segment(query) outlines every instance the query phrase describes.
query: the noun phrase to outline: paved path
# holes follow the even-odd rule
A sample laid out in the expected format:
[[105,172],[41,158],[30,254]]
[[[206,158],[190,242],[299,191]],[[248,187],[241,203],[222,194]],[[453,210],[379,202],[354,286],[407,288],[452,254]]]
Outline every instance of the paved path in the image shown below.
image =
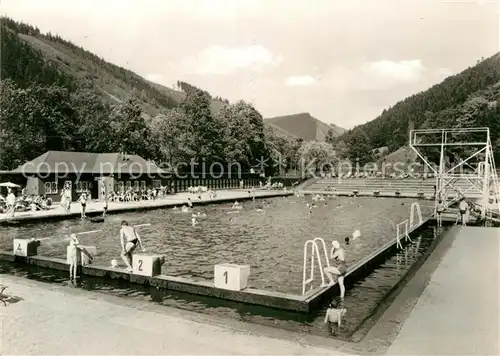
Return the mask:
[[69,287],[51,285],[8,275],[0,275],[0,282],[9,286],[6,293],[23,299],[15,303],[1,306],[1,336],[0,355],[22,354],[51,355],[74,355],[78,354],[97,355],[111,354],[116,355],[300,355],[347,355],[331,349],[316,347],[301,343],[297,337],[285,340],[195,321],[181,317],[167,307],[157,307],[157,310],[145,310],[139,305],[133,307],[121,304],[119,298]]
[[467,227],[461,229],[450,249],[444,257],[405,323],[400,333],[387,353],[394,355],[499,355],[500,316],[499,297],[500,272],[499,265],[500,228],[485,228]]
[[[132,210],[137,209],[151,207],[159,207],[173,205],[179,205],[186,204],[189,197],[195,205],[199,201],[198,194],[184,193],[178,193],[173,195],[169,195],[165,197],[154,200],[148,200],[136,202],[128,202],[124,203],[118,202],[109,202],[108,207],[109,212],[126,209]],[[233,189],[229,190],[217,191],[217,198],[211,200],[207,193],[201,193],[201,201],[215,201],[235,200],[249,197],[248,190]],[[43,211],[38,211],[16,212],[14,219],[16,220],[25,218],[32,219],[38,217],[62,216],[66,215],[61,206],[56,203],[51,209]],[[104,207],[104,202],[100,201],[92,201],[87,204],[87,212],[102,212]],[[263,197],[271,195],[286,194],[281,190],[254,190],[255,197]],[[81,211],[80,203],[74,202],[71,205],[70,216],[80,215]],[[0,221],[6,220],[10,217],[6,214],[0,214]]]

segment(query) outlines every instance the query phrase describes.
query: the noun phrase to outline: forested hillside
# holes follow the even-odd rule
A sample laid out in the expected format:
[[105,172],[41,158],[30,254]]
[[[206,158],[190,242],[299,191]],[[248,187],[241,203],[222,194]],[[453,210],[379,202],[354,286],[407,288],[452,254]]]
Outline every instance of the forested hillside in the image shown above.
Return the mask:
[[180,162],[201,161],[205,163],[239,161],[246,170],[263,157],[268,157],[272,148],[278,147],[273,135],[265,130],[262,117],[251,105],[244,102],[232,104],[221,98],[213,98],[208,92],[182,81],[177,82],[178,91],[152,83],[132,72],[109,63],[89,52],[55,35],[41,33],[37,28],[5,18],[1,18],[1,32],[0,137],[0,169],[11,169],[49,150],[134,153],[155,161],[174,165]]
[[268,174],[277,171],[277,166],[286,170],[297,165],[299,151],[305,143],[293,136],[276,135],[253,106],[243,101],[232,104],[222,98],[180,80],[176,84],[176,90],[153,83],[128,70],[112,64],[56,35],[42,33],[35,27],[1,17],[1,66],[0,103],[0,169],[11,169],[49,150],[100,152],[123,152],[140,155],[161,164],[175,166],[181,163],[203,162],[208,169],[211,162],[230,163],[238,162],[245,171],[263,161]]
[[362,162],[367,162],[373,160],[372,149],[385,146],[392,152],[408,144],[408,134],[410,128],[444,128],[485,126],[490,127],[497,155],[500,149],[500,109],[498,105],[499,98],[500,66],[500,58],[498,54],[486,59],[456,75],[446,78],[442,83],[438,84],[423,92],[411,96],[397,103],[374,120],[348,131],[333,143],[340,146],[346,151],[346,156],[352,159],[359,157]]

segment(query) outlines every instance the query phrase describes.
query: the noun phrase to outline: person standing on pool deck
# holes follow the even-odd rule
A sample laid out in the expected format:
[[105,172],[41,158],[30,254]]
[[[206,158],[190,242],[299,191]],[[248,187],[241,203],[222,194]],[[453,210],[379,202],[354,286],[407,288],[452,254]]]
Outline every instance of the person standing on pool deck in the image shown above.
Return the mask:
[[87,194],[88,193],[84,192],[80,195],[79,200],[79,201],[81,205],[81,217],[83,220],[86,216],[85,212],[86,212]]
[[466,226],[466,222],[465,219],[467,211],[469,207],[467,202],[463,196],[462,199],[461,199],[458,207],[459,209],[461,224],[462,226]]
[[124,220],[121,224],[120,238],[122,249],[121,257],[127,267],[126,270],[128,272],[132,272],[132,255],[138,244],[144,253],[145,250],[139,235],[134,227],[130,226],[128,222]]
[[14,217],[16,204],[16,197],[13,192],[11,188],[8,188],[8,194],[6,199],[7,209],[9,210],[7,210],[12,218]]
[[336,277],[339,285],[340,291],[340,298],[343,299],[345,294],[344,277],[347,271],[345,259],[345,251],[340,246],[337,240],[332,241],[332,246],[331,250],[330,257],[334,262],[336,266],[325,267],[324,271],[327,276],[329,280],[329,286],[335,284],[334,277]]
[[440,227],[442,227],[442,214],[444,211],[444,205],[442,200],[439,200],[436,209],[437,226]]

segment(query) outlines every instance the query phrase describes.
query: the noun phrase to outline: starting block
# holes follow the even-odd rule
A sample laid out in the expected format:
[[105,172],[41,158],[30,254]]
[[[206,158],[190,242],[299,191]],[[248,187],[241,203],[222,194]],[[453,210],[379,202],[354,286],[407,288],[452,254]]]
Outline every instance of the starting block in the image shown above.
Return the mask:
[[132,255],[132,266],[133,270],[132,273],[138,275],[149,277],[152,277],[161,274],[161,268],[165,261],[165,256],[152,254],[137,253]]
[[[96,246],[90,246],[78,245],[77,248],[77,265],[82,265],[84,266],[92,264],[93,259],[97,253]],[[68,245],[67,248],[67,263],[70,264],[72,263],[72,259],[71,255],[72,249],[76,248],[73,246]]]
[[41,242],[37,240],[33,239],[14,239],[13,242],[13,251],[14,255],[19,256],[26,257],[33,256],[37,255],[37,248],[40,246]]
[[231,290],[236,291],[240,291],[247,288],[248,284],[248,280],[250,275],[250,266],[246,265],[226,264],[219,264],[214,266],[214,286],[217,288]]

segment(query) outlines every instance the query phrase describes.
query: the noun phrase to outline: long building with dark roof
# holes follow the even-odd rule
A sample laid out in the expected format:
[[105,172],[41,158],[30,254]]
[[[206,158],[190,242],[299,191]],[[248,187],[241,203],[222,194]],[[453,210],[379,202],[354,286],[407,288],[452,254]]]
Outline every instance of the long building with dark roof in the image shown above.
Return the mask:
[[49,151],[9,172],[11,175],[24,177],[28,194],[45,195],[55,201],[60,201],[60,191],[65,187],[71,189],[74,200],[81,193],[85,191],[90,192],[92,199],[103,199],[105,191],[117,191],[132,189],[136,191],[145,190],[150,187],[158,187],[168,185],[171,179],[169,172],[163,170],[153,163],[137,155],[131,155],[119,153],[97,153],[54,151]]

